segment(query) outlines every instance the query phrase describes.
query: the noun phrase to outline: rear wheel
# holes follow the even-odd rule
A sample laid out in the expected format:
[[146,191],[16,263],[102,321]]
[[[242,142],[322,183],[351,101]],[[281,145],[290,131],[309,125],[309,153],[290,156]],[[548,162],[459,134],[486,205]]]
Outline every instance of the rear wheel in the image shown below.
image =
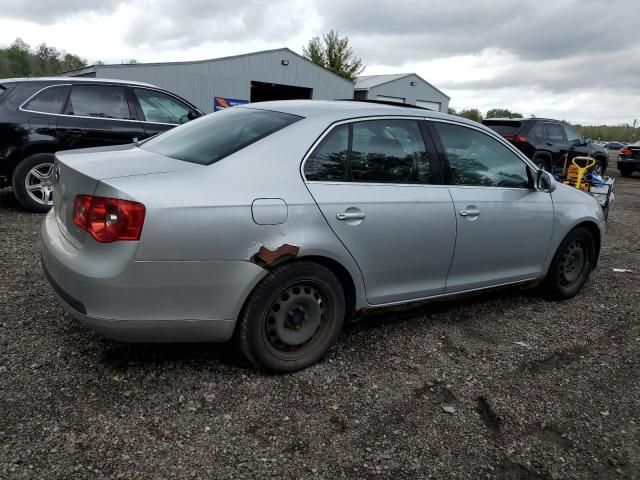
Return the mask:
[[52,196],[54,179],[53,172],[54,162],[54,158],[53,154],[45,153],[39,153],[27,157],[20,162],[14,171],[12,178],[12,187],[15,196],[22,206],[26,209],[33,212],[47,212],[53,204],[53,200]]
[[551,166],[550,162],[546,156],[538,156],[533,159],[533,161],[538,168],[546,171],[551,172]]
[[238,342],[240,348],[247,358],[260,368],[278,372],[288,372],[298,370],[311,365],[323,358],[335,341],[342,328],[345,314],[345,299],[341,284],[337,278],[328,268],[312,262],[300,261],[275,268],[261,281],[247,301],[239,320]]
[[625,177],[631,177],[632,173],[633,173],[633,169],[625,166],[621,166],[620,171],[622,176]]
[[549,269],[545,283],[546,291],[554,298],[563,300],[574,297],[582,288],[587,280],[595,262],[595,242],[591,233],[585,227],[578,227],[571,231],[563,241],[557,251]]

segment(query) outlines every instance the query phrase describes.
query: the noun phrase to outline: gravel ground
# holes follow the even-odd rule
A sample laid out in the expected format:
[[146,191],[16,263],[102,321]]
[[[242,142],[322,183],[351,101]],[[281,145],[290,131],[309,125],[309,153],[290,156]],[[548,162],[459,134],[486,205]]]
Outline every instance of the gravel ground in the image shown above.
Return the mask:
[[[377,313],[347,327],[328,359],[305,371],[285,376],[269,376],[255,371],[230,345],[124,345],[105,340],[70,319],[56,304],[45,285],[39,262],[37,232],[43,216],[20,212],[9,191],[0,191],[0,459],[0,478],[89,479],[247,478],[443,478],[560,479],[640,478],[640,222],[640,177],[619,179],[600,265],[579,297],[563,303],[549,302],[530,292],[504,291],[467,300],[434,304],[401,312]],[[614,273],[612,268],[628,268],[633,273]]]

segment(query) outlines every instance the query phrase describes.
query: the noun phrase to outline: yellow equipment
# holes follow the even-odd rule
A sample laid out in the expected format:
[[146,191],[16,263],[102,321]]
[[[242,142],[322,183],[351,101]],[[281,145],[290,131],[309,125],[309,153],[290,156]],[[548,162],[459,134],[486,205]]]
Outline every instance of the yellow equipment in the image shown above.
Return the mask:
[[590,184],[589,181],[585,181],[585,177],[590,169],[596,164],[596,160],[591,157],[574,157],[566,172],[565,179],[563,183],[572,186],[577,189],[588,192],[590,188]]

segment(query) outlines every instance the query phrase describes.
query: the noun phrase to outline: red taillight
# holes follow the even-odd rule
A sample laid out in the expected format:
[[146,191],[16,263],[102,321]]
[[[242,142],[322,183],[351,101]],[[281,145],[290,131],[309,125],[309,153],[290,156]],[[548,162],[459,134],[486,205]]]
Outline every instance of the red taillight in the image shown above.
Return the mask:
[[521,135],[517,135],[514,137],[514,141],[517,143],[526,143],[526,137]]
[[629,149],[624,148],[619,151],[620,156],[621,155],[626,156],[632,156],[632,151]]
[[145,207],[141,203],[118,199],[86,195],[78,195],[74,201],[73,218],[73,223],[89,233],[99,242],[108,243],[123,240],[140,240],[145,214]]

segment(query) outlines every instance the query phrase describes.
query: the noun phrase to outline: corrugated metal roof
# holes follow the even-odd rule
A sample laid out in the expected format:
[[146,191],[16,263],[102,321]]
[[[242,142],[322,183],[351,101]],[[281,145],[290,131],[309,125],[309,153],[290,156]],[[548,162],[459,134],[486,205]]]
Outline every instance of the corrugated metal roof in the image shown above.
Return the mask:
[[425,80],[416,73],[401,73],[399,74],[374,75],[360,76],[356,78],[355,90],[368,90],[371,88],[413,75],[438,92],[450,100],[450,97],[433,85]]
[[58,75],[85,73],[90,73],[94,72],[96,68],[103,68],[107,67],[111,68],[140,67],[174,65],[194,65],[208,63],[212,63],[220,61],[226,61],[234,59],[239,59],[252,56],[267,54],[275,52],[285,52],[296,56],[304,60],[317,68],[321,69],[334,76],[346,82],[353,84],[351,81],[322,66],[316,64],[307,58],[295,52],[288,48],[284,47],[282,48],[253,52],[237,55],[201,60],[188,61],[168,62],[143,63],[121,64],[108,64],[92,65],[81,69],[62,72]]
[[411,73],[403,73],[399,74],[393,74],[371,75],[365,75],[356,77],[356,82],[355,89],[366,89],[396,80],[400,79],[407,76],[411,75]]

